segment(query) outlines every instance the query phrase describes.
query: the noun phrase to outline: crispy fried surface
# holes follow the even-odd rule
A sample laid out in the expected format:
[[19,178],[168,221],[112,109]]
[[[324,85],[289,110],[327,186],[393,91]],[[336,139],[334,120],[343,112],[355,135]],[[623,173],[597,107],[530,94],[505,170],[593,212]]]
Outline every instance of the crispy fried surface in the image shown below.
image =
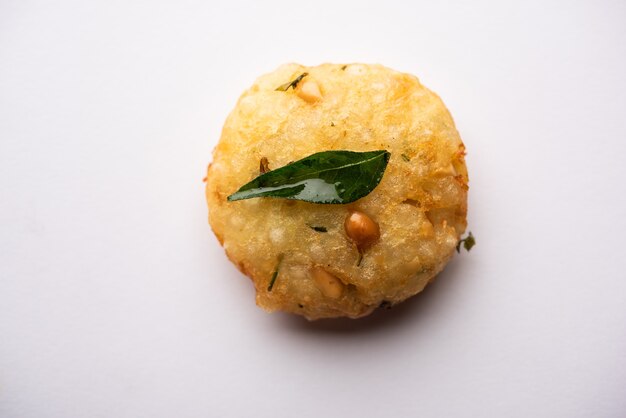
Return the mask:
[[[255,283],[257,304],[268,311],[281,310],[303,315],[310,319],[341,316],[356,317],[367,315],[384,301],[397,303],[421,291],[453,255],[455,246],[466,227],[468,178],[464,158],[464,147],[450,115],[439,97],[421,85],[416,77],[376,65],[352,64],[348,66],[328,64],[312,67],[289,64],[259,78],[241,97],[226,121],[208,171],[206,189],[210,224],[231,261]],[[379,149],[390,150],[391,158],[381,184],[367,196],[349,205],[323,205],[264,197],[227,203],[226,197],[258,175],[262,159],[266,158],[271,170],[320,151],[333,150],[371,151]],[[364,252],[360,266],[357,246],[345,235],[344,222],[350,210],[359,210],[370,216],[380,226],[380,239]],[[311,272],[318,267],[322,267],[343,283],[342,296],[329,298]],[[313,100],[299,92],[305,81],[315,81],[322,98]],[[294,90],[275,91],[276,87],[294,79],[304,72],[309,73]],[[278,273],[271,292],[267,288],[277,267]],[[312,226],[325,226],[327,233],[315,231]]]

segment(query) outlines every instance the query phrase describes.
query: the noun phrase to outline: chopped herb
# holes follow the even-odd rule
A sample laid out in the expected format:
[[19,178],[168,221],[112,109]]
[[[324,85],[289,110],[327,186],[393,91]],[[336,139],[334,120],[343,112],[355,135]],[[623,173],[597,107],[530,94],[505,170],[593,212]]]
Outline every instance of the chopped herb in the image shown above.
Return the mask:
[[460,251],[461,244],[462,244],[466,251],[470,251],[472,247],[476,244],[475,239],[471,232],[472,231],[470,231],[467,237],[463,239],[462,239],[457,243],[456,248],[457,253],[461,252]]
[[407,155],[403,153],[402,155],[401,153],[401,157],[402,157],[404,161],[409,162],[410,160],[410,159]]
[[282,261],[283,255],[279,255],[277,264],[273,273],[270,280],[267,290],[270,292],[272,291],[274,284],[277,278],[279,272],[279,268]]
[[381,180],[391,154],[385,150],[365,152],[341,151],[328,151],[316,153],[277,169],[262,174],[246,184],[228,197],[228,201],[233,201],[259,197],[270,197],[297,200],[323,204],[344,204],[353,202],[371,193]]
[[268,159],[266,157],[262,157],[260,161],[260,165],[259,170],[261,174],[263,174],[270,171]]
[[308,75],[308,74],[309,73],[305,72],[299,76],[295,79],[282,85],[281,85],[274,90],[277,91],[287,91],[290,87],[295,90],[298,84],[302,79]]
[[267,289],[270,293],[272,291],[274,284],[278,275],[278,270],[275,270],[273,273],[269,284]]
[[310,228],[318,232],[326,233],[327,232],[327,228],[322,226],[313,226],[309,225]]

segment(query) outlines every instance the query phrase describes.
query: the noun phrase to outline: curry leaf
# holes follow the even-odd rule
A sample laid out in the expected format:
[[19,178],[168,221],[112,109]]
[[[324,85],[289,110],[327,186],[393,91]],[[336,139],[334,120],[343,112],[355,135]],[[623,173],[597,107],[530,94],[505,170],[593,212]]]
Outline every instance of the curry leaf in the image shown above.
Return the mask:
[[378,185],[382,178],[391,154],[385,150],[358,152],[341,150],[339,151],[327,151],[316,153],[277,169],[262,174],[243,186],[236,192],[228,197],[228,201],[233,201],[259,197],[272,197],[306,201],[314,203],[333,204],[342,204],[352,202],[367,195]]

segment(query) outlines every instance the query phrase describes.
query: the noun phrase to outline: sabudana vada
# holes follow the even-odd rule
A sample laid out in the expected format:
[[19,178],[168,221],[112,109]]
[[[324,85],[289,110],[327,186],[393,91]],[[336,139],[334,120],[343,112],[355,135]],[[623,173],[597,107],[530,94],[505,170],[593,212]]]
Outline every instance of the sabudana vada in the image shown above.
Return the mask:
[[250,277],[255,286],[257,305],[268,311],[286,311],[313,319],[335,317],[363,317],[379,307],[389,307],[419,293],[444,267],[452,257],[466,227],[468,176],[464,159],[465,148],[449,112],[439,97],[422,85],[416,77],[378,65],[354,64],[326,64],[310,67],[288,63],[259,78],[240,98],[226,121],[207,174],[206,189],[210,225],[229,258],[242,273]]

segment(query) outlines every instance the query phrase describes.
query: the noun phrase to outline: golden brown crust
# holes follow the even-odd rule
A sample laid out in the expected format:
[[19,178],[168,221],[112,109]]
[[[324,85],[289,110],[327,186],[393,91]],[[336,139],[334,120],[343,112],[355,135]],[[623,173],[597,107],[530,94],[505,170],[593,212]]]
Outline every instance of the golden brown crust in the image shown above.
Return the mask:
[[[443,268],[454,252],[455,245],[466,227],[468,177],[464,159],[465,149],[448,111],[438,97],[420,84],[417,78],[376,65],[351,64],[342,70],[342,65],[326,64],[314,67],[289,64],[259,78],[241,97],[225,123],[220,141],[213,153],[213,162],[208,168],[206,191],[212,228],[232,262],[255,283],[257,304],[268,311],[283,310],[303,315],[310,319],[339,316],[358,317],[369,313],[383,302],[397,303],[421,291]],[[270,167],[277,168],[316,152],[342,149],[360,151],[387,149],[392,154],[382,182],[371,194],[349,205],[319,205],[303,202],[266,198],[227,202],[226,197],[258,175],[262,159],[266,159]],[[364,254],[358,266],[359,250],[343,229],[348,212],[356,210],[368,214],[380,226],[380,237]],[[304,73],[318,86],[321,99],[305,100],[297,90],[275,91],[276,87]],[[340,297],[331,298],[324,294],[311,276],[311,269],[319,265],[342,282]],[[268,286],[277,268],[278,274],[270,292]],[[310,228],[317,225],[327,228],[326,234]]]

